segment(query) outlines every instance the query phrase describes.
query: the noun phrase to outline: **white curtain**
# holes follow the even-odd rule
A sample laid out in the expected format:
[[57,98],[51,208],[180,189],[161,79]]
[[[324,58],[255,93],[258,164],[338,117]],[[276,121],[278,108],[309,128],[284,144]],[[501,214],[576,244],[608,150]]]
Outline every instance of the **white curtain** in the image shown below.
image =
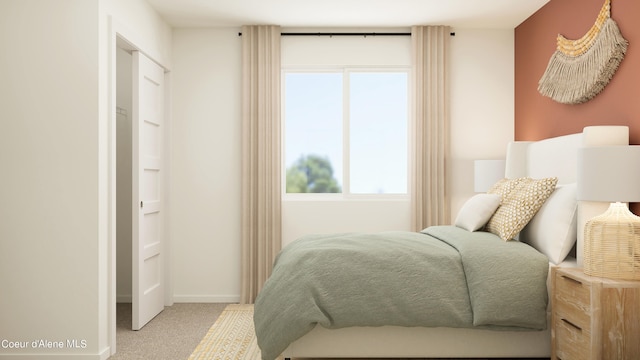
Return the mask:
[[450,151],[449,94],[448,58],[449,54],[450,26],[413,26],[412,31],[413,105],[413,113],[415,126],[412,139],[415,151],[413,155],[412,202],[412,226],[416,232],[430,226],[450,223],[450,198],[448,192],[448,172],[447,163]]
[[242,26],[242,67],[243,71],[242,92],[242,188],[241,303],[253,303],[256,297],[270,274],[274,258],[281,248],[281,197],[282,181],[281,177],[280,84],[280,26]]

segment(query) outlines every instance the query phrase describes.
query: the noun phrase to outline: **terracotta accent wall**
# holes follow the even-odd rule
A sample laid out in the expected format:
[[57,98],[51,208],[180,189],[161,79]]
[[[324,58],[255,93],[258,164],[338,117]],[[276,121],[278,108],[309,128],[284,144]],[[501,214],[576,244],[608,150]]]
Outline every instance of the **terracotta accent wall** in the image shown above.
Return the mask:
[[640,0],[612,0],[611,16],[617,23],[624,38],[630,42],[627,53],[618,70],[611,81],[600,94],[588,102],[577,105],[564,105],[542,96],[537,90],[538,82],[545,70],[551,55],[555,51],[557,34],[561,34],[570,39],[577,39],[583,36],[593,25],[605,0],[552,0],[515,29],[515,140],[533,140],[579,132],[586,126],[597,125],[626,125],[630,127],[630,144],[640,144]]

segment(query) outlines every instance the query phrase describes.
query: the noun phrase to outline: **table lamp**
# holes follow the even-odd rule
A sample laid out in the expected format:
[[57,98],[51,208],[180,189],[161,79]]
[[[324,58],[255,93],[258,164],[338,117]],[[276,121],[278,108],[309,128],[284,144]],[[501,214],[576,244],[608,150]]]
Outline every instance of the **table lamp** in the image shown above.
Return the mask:
[[617,279],[640,280],[640,217],[631,213],[626,203],[631,202],[640,202],[640,146],[597,146],[578,149],[577,200],[603,202],[611,202],[610,206],[606,212],[587,221],[584,230],[584,273],[589,275]]
[[477,193],[487,192],[497,181],[505,177],[505,160],[490,160],[474,160],[474,191]]

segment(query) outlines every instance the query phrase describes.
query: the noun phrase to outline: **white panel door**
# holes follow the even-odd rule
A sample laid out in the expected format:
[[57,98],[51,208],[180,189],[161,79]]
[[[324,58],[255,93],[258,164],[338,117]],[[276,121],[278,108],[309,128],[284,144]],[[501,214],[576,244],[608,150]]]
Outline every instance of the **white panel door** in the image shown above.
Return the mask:
[[164,309],[163,248],[163,213],[162,209],[163,189],[163,155],[164,82],[164,69],[137,51],[133,51],[133,116],[132,120],[133,144],[133,168],[132,172],[133,184],[133,203],[132,276],[132,329],[137,331]]

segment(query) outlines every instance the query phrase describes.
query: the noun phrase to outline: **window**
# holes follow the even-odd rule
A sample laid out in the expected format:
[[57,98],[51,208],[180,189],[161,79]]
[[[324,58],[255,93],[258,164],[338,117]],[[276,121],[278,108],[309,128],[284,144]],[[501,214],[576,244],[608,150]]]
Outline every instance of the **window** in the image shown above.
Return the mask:
[[368,69],[347,68],[334,71],[284,71],[284,108],[283,115],[285,124],[284,167],[286,171],[286,193],[341,193],[346,195],[357,194],[407,194],[408,160],[408,70]]

